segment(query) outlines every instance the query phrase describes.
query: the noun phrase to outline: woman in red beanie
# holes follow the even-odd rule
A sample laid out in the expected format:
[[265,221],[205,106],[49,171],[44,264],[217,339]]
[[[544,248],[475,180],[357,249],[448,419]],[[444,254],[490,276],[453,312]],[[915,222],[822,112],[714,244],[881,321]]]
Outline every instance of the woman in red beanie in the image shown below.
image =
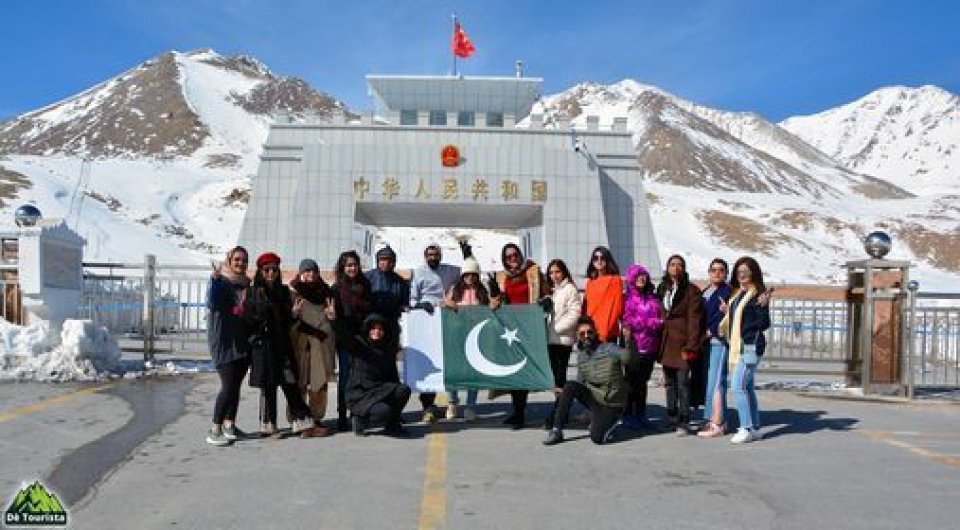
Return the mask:
[[256,261],[257,268],[245,309],[245,315],[252,324],[251,342],[252,346],[252,361],[250,375],[250,385],[261,389],[260,412],[263,434],[270,436],[278,434],[276,389],[279,385],[286,397],[293,420],[291,432],[307,437],[314,436],[313,418],[298,389],[290,333],[294,321],[292,298],[289,289],[281,283],[280,257],[272,251],[259,255]]

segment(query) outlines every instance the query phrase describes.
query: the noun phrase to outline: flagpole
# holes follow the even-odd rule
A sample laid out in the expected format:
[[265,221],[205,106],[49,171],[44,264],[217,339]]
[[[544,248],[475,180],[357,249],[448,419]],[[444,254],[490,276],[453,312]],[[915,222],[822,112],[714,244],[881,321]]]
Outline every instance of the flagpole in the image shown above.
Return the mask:
[[[453,45],[451,45],[451,50],[453,62],[453,77],[457,77],[458,75],[457,57],[456,52]],[[456,35],[456,28],[457,18],[455,14],[452,14],[453,31],[454,39]]]

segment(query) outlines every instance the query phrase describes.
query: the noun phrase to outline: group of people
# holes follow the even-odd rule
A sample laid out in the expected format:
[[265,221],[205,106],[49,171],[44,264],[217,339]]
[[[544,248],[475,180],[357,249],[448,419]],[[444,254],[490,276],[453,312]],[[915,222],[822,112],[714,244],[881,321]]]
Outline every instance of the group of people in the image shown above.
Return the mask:
[[[503,270],[483,276],[468,244],[462,243],[463,264],[459,268],[443,263],[441,247],[431,244],[423,251],[424,261],[408,280],[396,273],[396,254],[388,245],[376,253],[376,267],[364,273],[356,251],[343,252],[337,260],[333,285],[326,284],[314,259],[303,259],[289,286],[281,281],[279,256],[270,252],[258,256],[252,282],[247,275],[249,256],[244,247],[235,247],[212,273],[207,303],[209,347],[221,381],[207,442],[221,447],[247,435],[235,425],[242,383],[249,371],[249,384],[260,389],[260,436],[282,437],[277,421],[277,387],[285,394],[290,433],[304,437],[324,437],[334,432],[322,424],[326,412],[328,383],[337,378],[337,430],[363,435],[379,426],[388,434],[405,434],[401,415],[412,390],[400,381],[396,363],[400,352],[400,319],[404,311],[485,305],[496,311],[502,304],[538,304],[544,311],[555,398],[544,424],[547,446],[561,442],[574,400],[588,408],[591,440],[599,444],[609,441],[618,425],[641,430],[653,428],[646,415],[648,383],[656,363],[663,365],[668,427],[679,435],[720,436],[727,434],[726,397],[730,374],[739,422],[731,443],[751,442],[760,438],[760,422],[753,377],[765,347],[764,330],[770,327],[769,299],[758,262],[749,256],[737,260],[730,275],[725,260],[714,258],[709,267],[710,283],[702,289],[690,281],[684,258],[671,255],[658,286],[646,267],[633,263],[623,276],[609,249],[599,246],[592,252],[582,293],[563,260],[551,260],[544,271],[510,242],[501,251]],[[420,393],[424,422],[463,417],[467,422],[477,420],[477,391],[470,390],[462,407],[458,392],[448,392],[445,412],[438,409],[434,393]],[[528,390],[509,391],[512,408],[504,423],[516,430],[526,426]],[[577,358],[577,378],[566,379],[571,355]],[[690,414],[703,405],[703,421],[694,421]]]

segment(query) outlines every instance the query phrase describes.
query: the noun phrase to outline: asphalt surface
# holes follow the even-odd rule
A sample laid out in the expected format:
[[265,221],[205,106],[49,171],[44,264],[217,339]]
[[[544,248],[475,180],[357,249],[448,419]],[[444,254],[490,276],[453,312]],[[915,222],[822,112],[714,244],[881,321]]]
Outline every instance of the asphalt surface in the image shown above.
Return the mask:
[[[70,528],[587,528],[956,528],[960,513],[960,404],[935,402],[865,401],[779,391],[760,392],[764,440],[736,447],[726,438],[707,440],[661,432],[619,431],[615,444],[594,446],[581,425],[566,430],[568,441],[555,447],[542,447],[543,432],[536,425],[547,412],[547,394],[532,395],[528,428],[514,433],[501,425],[510,401],[480,402],[481,421],[470,425],[459,420],[432,425],[408,424],[411,436],[401,439],[378,435],[360,438],[348,433],[322,439],[250,439],[220,449],[203,442],[218,386],[215,374],[121,381],[110,385],[0,384],[0,485],[7,505],[23,483],[39,479],[68,505]],[[247,431],[256,431],[257,392],[244,386],[239,425]],[[651,417],[663,417],[663,388],[651,388]],[[410,421],[420,418],[415,397],[407,408]]]

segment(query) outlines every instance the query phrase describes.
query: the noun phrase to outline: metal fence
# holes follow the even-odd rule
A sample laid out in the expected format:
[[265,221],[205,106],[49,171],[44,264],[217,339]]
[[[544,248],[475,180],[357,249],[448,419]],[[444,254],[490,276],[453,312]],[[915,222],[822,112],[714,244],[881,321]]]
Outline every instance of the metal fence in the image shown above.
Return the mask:
[[906,372],[908,376],[907,385],[923,387],[941,387],[960,388],[960,294],[949,293],[918,293],[916,306],[906,314],[907,330]]
[[843,362],[847,360],[847,326],[848,310],[846,302],[833,301],[784,299],[773,297],[770,305],[771,321],[771,328],[768,332],[768,348],[764,358],[772,360]]
[[[84,298],[78,316],[92,319],[105,326],[120,339],[121,345],[127,351],[142,351],[147,358],[157,353],[197,354],[206,353],[206,319],[205,299],[210,270],[205,266],[157,264],[150,256],[142,264],[85,263]],[[845,379],[851,375],[848,303],[842,300],[816,300],[773,296],[771,303],[771,329],[767,332],[768,348],[763,360],[763,370],[772,373]],[[906,349],[903,353],[904,385],[931,387],[960,387],[960,294],[920,293],[913,308],[905,302],[903,317]]]
[[103,263],[85,263],[83,300],[78,310],[79,318],[89,318],[104,326],[119,339],[123,350],[142,351],[146,357],[152,357],[156,352],[199,353],[206,349],[206,318],[205,301],[209,272],[208,267],[188,265],[158,265],[149,257],[143,264]]

